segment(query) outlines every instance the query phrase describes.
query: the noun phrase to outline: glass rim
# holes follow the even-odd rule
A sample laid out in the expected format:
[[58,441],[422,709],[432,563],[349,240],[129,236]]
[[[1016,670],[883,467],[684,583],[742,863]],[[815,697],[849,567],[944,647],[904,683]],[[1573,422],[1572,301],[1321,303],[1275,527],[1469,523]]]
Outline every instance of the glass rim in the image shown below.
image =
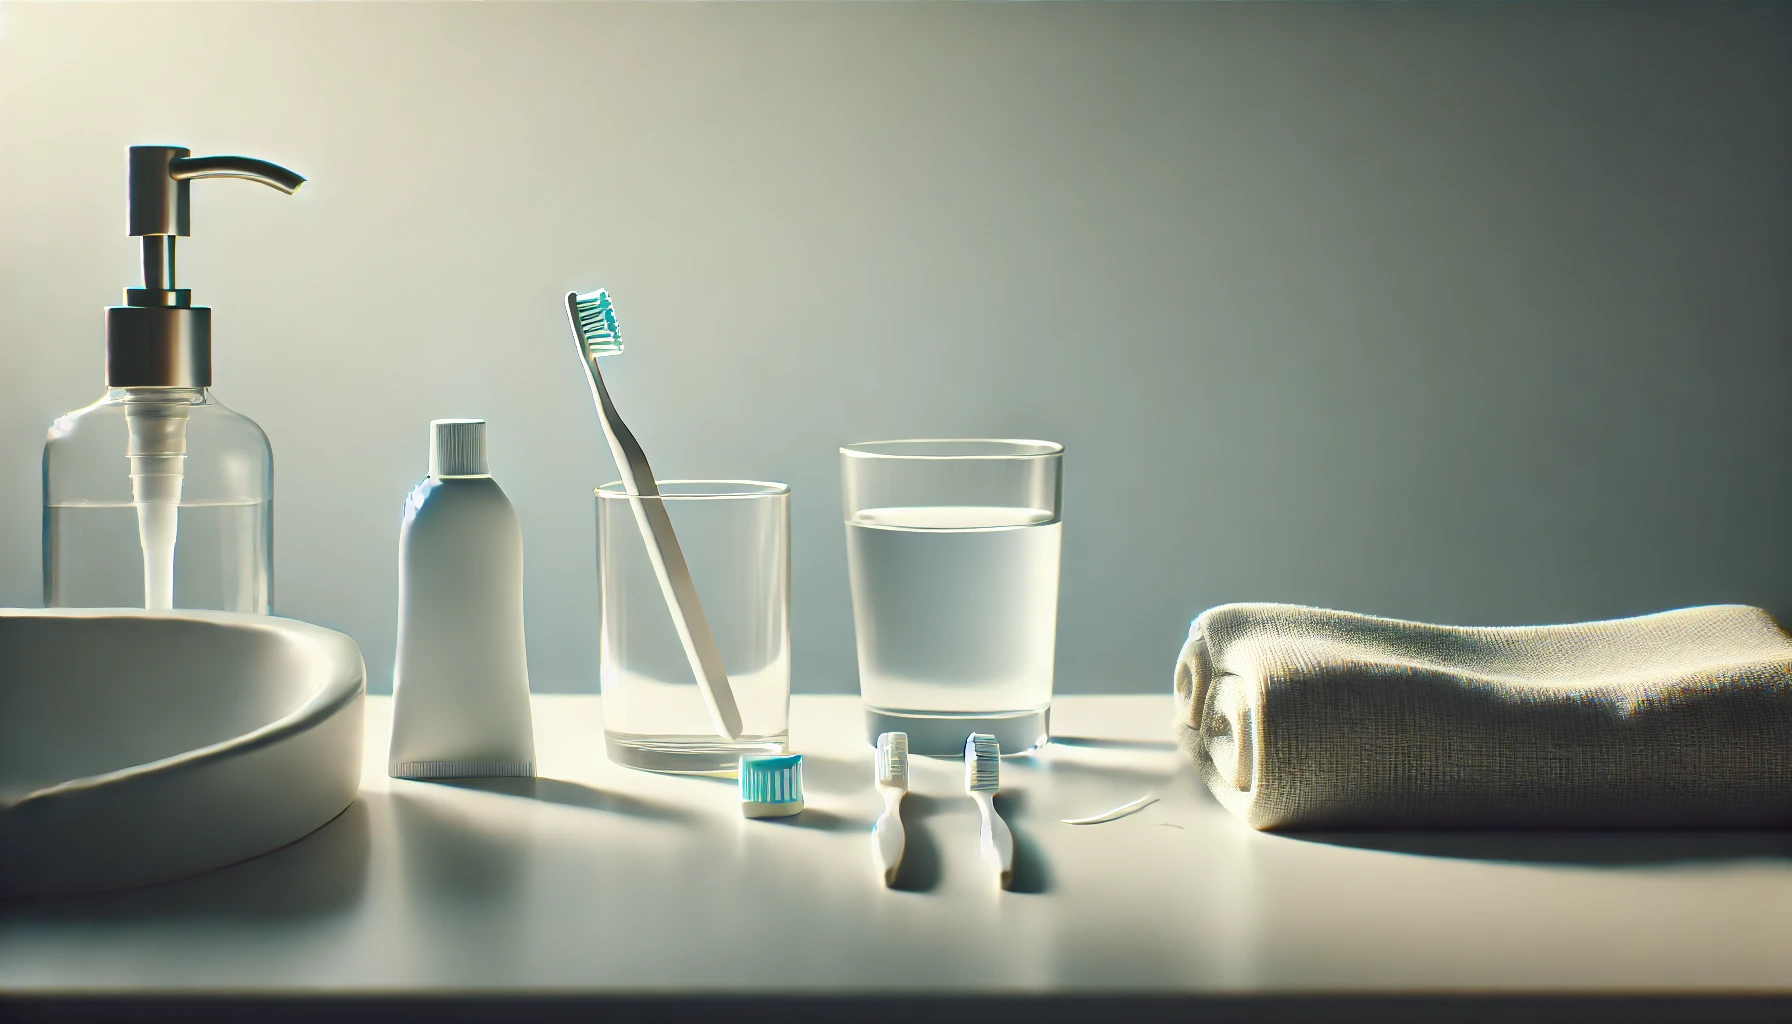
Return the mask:
[[[910,438],[851,443],[838,448],[840,455],[855,458],[930,461],[954,461],[977,460],[1000,461],[1048,458],[1061,456],[1064,450],[1063,445],[1055,442],[1033,439],[987,438]],[[920,454],[871,450],[884,446],[929,444],[982,445],[1003,445],[1036,450],[1013,450],[983,454]]]
[[[675,493],[661,492],[661,498],[674,501],[689,500],[735,500],[787,496],[791,491],[788,483],[742,479],[665,479],[656,481],[659,487],[695,485],[713,488],[709,490]],[[593,494],[600,499],[626,499],[631,497],[620,480],[613,480],[594,488]]]

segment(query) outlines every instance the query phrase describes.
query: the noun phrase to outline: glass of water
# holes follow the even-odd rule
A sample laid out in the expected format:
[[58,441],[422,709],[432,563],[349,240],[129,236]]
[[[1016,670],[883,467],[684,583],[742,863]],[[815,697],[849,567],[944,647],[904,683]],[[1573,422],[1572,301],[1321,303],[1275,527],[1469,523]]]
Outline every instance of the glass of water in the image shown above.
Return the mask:
[[607,754],[617,764],[653,771],[696,773],[734,771],[742,754],[783,753],[787,749],[790,678],[789,603],[789,487],[782,483],[729,480],[658,481],[658,486],[713,634],[743,720],[741,739],[727,741],[716,730],[676,632],[624,487],[617,481],[597,488],[599,578],[601,598],[601,689]]
[[1042,440],[884,440],[841,447],[844,508],[860,682],[870,737],[885,731],[907,731],[913,753],[958,755],[971,732],[993,733],[1005,752],[1025,750],[1047,740],[1052,695],[1060,553],[1061,445]]

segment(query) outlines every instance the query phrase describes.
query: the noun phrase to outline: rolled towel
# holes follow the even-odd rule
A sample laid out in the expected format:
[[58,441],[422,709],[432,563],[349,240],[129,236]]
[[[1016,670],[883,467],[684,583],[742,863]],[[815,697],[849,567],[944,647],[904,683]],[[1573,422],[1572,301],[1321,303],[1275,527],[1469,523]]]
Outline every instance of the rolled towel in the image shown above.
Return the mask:
[[1254,828],[1547,827],[1783,827],[1792,824],[1792,639],[1761,609],[1743,606],[1697,607],[1607,622],[1535,627],[1466,628],[1431,625],[1289,605],[1239,604],[1211,608],[1194,621],[1174,675],[1181,743],[1220,802]]

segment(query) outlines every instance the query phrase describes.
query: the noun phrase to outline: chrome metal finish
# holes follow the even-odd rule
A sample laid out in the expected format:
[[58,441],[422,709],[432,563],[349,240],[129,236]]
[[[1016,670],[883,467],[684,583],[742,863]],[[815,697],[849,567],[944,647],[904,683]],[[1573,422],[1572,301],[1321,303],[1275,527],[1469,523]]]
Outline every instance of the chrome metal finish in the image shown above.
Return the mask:
[[256,181],[291,195],[306,179],[290,170],[270,162],[246,157],[225,155],[194,158],[186,147],[160,146],[134,146],[129,148],[129,233],[134,236],[157,235],[190,236],[190,181],[197,178],[230,177]]
[[169,166],[174,159],[189,156],[190,150],[183,147],[161,146],[131,146],[128,152],[128,213],[129,235],[190,235],[189,186],[171,177]]
[[134,307],[186,307],[191,305],[191,291],[187,289],[161,289],[127,288],[124,292],[126,305]]
[[145,235],[142,240],[142,259],[144,290],[173,291],[176,287],[176,252],[174,235]]
[[307,180],[293,171],[267,161],[241,156],[224,155],[198,158],[181,155],[169,163],[169,173],[176,182],[202,178],[229,177],[256,181],[291,195]]
[[124,306],[107,308],[107,338],[106,383],[109,388],[146,387],[175,387],[202,388],[211,386],[211,309],[207,307],[150,307]]
[[189,148],[170,146],[132,146],[128,158],[128,233],[142,237],[143,287],[125,289],[125,306],[107,308],[107,387],[209,387],[211,383],[211,309],[191,306],[191,291],[177,287],[176,238],[190,234],[190,181],[198,178],[231,177],[256,181],[291,195],[306,179],[286,168],[263,160],[239,156],[191,157]]

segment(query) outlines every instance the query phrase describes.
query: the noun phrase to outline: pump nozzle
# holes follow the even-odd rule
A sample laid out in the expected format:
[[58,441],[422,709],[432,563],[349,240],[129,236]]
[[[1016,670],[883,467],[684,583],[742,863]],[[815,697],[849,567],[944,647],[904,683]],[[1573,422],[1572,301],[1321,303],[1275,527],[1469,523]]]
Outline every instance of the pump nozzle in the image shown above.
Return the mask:
[[129,233],[133,236],[190,236],[190,180],[202,178],[231,177],[257,181],[291,195],[306,179],[287,168],[260,159],[229,155],[192,157],[188,148],[168,146],[133,146],[129,148]]
[[170,176],[176,181],[220,177],[238,178],[260,182],[288,194],[295,192],[307,179],[288,169],[267,161],[241,156],[222,155],[209,157],[179,157],[169,161]]
[[190,180],[230,176],[258,182],[291,195],[306,179],[287,168],[260,159],[228,155],[192,157],[188,148],[169,146],[134,146],[129,149],[128,196],[128,234],[142,237],[143,287],[125,289],[125,305],[107,309],[107,387],[206,387],[210,385],[210,308],[192,306],[190,290],[178,287],[176,269],[176,238],[190,235]]

